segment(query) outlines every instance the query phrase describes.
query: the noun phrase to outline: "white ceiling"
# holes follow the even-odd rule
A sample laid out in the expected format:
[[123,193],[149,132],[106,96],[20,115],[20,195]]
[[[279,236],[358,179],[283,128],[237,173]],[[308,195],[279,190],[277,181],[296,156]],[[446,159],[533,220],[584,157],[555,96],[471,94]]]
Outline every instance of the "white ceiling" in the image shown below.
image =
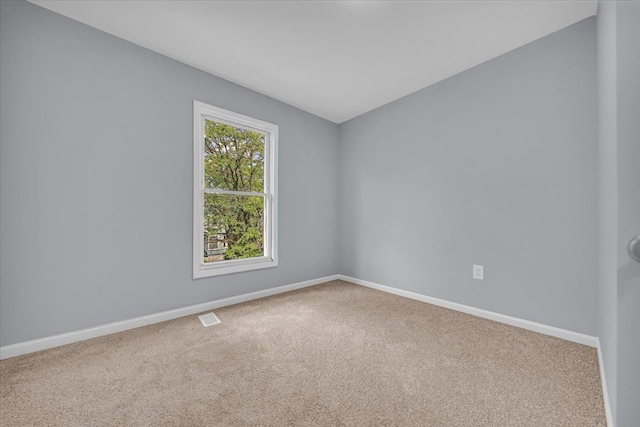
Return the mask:
[[199,1],[31,0],[36,4],[195,67],[275,98],[337,123],[342,122],[463,71],[595,14],[596,1],[411,1],[314,1],[306,2],[284,1]]

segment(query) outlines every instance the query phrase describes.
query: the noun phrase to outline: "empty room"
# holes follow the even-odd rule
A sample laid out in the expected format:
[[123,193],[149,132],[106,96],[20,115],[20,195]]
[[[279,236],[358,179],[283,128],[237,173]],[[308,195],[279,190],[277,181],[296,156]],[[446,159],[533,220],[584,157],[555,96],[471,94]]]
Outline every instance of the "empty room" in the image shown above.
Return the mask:
[[0,0],[0,426],[565,426],[640,427],[640,2],[632,0],[314,1],[91,0]]

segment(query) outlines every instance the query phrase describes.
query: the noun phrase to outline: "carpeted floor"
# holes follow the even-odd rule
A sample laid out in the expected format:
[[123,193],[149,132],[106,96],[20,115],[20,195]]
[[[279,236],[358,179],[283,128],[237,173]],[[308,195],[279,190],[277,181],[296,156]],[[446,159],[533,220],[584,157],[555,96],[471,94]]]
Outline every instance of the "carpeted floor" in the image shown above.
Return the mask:
[[221,324],[204,329],[195,315],[0,362],[0,425],[5,426],[287,426],[605,426],[605,421],[596,350],[588,347],[340,281],[333,282],[217,310]]

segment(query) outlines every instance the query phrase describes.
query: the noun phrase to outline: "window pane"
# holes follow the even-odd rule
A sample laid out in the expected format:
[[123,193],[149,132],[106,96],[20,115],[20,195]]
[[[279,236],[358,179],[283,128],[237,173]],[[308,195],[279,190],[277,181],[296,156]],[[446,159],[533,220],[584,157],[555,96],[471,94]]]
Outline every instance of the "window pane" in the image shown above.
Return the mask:
[[265,136],[260,133],[247,130],[205,119],[204,167],[205,173],[205,187],[237,191],[243,191],[264,192],[264,166]]
[[204,263],[210,263],[224,260],[243,259],[264,256],[264,196],[243,196],[223,194],[204,194]]

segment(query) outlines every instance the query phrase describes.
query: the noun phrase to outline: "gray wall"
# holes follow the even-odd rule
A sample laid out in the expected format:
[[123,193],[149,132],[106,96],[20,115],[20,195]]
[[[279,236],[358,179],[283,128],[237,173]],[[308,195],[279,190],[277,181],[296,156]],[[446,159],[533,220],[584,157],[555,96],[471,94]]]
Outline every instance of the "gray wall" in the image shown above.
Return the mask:
[[[340,273],[387,285],[591,335],[596,335],[596,214],[596,62],[595,18],[588,19],[404,98],[340,125],[339,176],[341,185],[339,203]],[[476,281],[471,278],[472,264],[485,264],[485,281]]]
[[[0,344],[5,345],[234,295],[334,274],[337,269],[335,249],[337,198],[337,125],[28,3],[0,1],[0,236]],[[192,281],[192,103],[195,99],[280,125],[279,222],[280,267]]]
[[615,418],[616,409],[617,373],[616,365],[617,355],[617,284],[618,235],[617,226],[617,144],[616,39],[616,1],[599,2],[597,20],[597,70],[598,92],[598,302],[598,331],[612,412]]
[[618,314],[617,407],[617,427],[637,426],[640,419],[640,265],[632,260],[626,251],[626,246],[633,236],[640,234],[640,3],[636,1],[619,1],[617,7],[617,79],[618,144],[617,151],[618,165],[617,169],[618,211]]

